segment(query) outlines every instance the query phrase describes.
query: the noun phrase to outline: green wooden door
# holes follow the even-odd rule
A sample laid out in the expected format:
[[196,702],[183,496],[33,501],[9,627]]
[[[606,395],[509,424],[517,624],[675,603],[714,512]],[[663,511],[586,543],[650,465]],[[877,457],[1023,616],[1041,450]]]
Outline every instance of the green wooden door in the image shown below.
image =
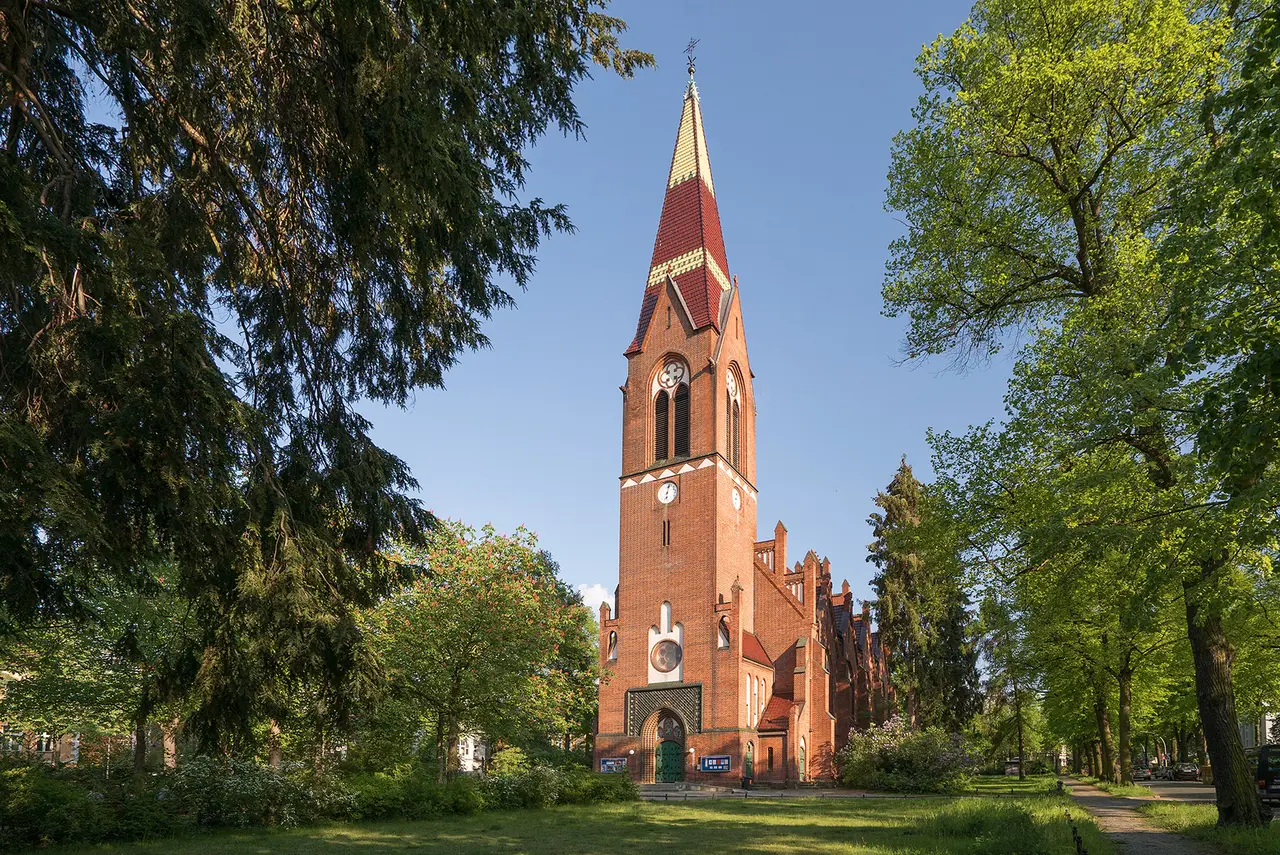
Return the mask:
[[745,751],[743,763],[743,776],[747,778],[754,778],[754,747],[753,743],[748,743]]
[[656,765],[655,780],[659,783],[670,783],[684,780],[684,770],[682,745],[675,741],[667,740],[659,743],[656,750]]

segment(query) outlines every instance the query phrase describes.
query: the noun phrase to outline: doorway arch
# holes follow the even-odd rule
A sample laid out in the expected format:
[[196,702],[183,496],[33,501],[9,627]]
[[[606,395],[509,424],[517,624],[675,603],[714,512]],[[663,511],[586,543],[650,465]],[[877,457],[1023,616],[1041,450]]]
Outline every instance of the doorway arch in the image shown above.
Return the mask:
[[655,749],[655,783],[672,783],[683,781],[685,777],[684,760],[685,740],[683,723],[674,715],[666,711],[659,711],[656,734],[657,742]]
[[641,732],[645,768],[641,774],[641,781],[655,783],[672,783],[685,781],[686,724],[678,714],[667,708],[661,708],[653,713],[645,723]]

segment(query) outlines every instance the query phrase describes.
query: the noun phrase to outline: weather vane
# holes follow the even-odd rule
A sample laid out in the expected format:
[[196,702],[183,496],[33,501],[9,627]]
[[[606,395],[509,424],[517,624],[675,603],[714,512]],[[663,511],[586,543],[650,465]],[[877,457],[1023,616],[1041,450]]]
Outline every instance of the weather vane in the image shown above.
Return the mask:
[[691,78],[694,76],[696,58],[694,54],[695,49],[700,40],[691,38],[688,43],[684,51],[688,57],[688,72]]

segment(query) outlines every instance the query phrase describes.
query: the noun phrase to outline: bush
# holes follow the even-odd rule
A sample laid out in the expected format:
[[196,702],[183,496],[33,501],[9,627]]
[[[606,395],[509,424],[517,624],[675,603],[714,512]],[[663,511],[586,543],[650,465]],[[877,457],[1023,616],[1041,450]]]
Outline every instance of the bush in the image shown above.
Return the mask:
[[628,773],[599,773],[581,769],[564,771],[559,800],[559,804],[588,804],[633,801],[639,798],[638,788]]
[[56,769],[45,764],[7,763],[0,770],[0,851],[65,843],[92,843],[115,840],[134,840],[170,836],[186,828],[190,822],[168,802],[167,777],[162,775],[134,776],[127,773],[110,778],[97,769]]
[[952,792],[963,788],[976,765],[966,748],[963,738],[936,728],[912,730],[902,718],[896,716],[878,727],[851,734],[849,743],[837,756],[842,782],[847,786],[863,789],[903,792]]
[[491,772],[497,775],[511,775],[526,772],[530,767],[529,759],[523,750],[517,747],[509,747],[500,750],[493,755],[491,762]]
[[627,774],[596,774],[584,769],[535,767],[522,772],[479,779],[461,775],[443,784],[435,781],[434,770],[416,764],[385,772],[357,772],[342,776],[318,774],[297,763],[278,770],[248,761],[193,758],[174,771],[138,776],[118,773],[110,779],[98,768],[55,769],[45,764],[0,764],[0,852],[68,843],[145,840],[172,836],[197,827],[295,826],[326,820],[427,819],[495,810],[635,800],[639,793]]

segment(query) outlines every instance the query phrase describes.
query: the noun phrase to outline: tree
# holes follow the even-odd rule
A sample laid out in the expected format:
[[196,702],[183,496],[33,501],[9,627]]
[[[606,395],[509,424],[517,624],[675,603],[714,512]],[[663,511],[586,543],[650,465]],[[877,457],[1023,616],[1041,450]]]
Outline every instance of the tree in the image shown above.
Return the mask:
[[[957,352],[963,357],[993,353],[1018,330],[1034,332],[1020,358],[1007,403],[1027,423],[1021,435],[1046,435],[1063,465],[1067,456],[1118,446],[1139,463],[1160,514],[1182,514],[1178,571],[1186,606],[1186,629],[1195,660],[1200,713],[1215,768],[1220,822],[1253,826],[1261,820],[1234,719],[1230,643],[1222,623],[1230,605],[1218,595],[1239,569],[1231,559],[1243,521],[1235,514],[1200,513],[1219,504],[1196,461],[1182,454],[1186,390],[1171,367],[1176,344],[1161,332],[1171,295],[1154,262],[1160,234],[1153,224],[1168,206],[1177,176],[1203,161],[1213,142],[1199,109],[1230,69],[1232,22],[1225,14],[1176,0],[1141,2],[983,0],[965,27],[925,49],[918,64],[927,91],[915,113],[916,126],[896,138],[887,204],[906,215],[909,233],[894,243],[884,290],[887,313],[910,315],[909,355]],[[1244,18],[1250,10],[1247,3],[1230,7]]]
[[495,741],[509,741],[533,734],[565,733],[582,725],[583,695],[599,675],[594,645],[583,645],[590,628],[590,615],[577,596],[556,575],[556,566],[526,530],[504,537],[488,527],[479,532],[455,523],[444,523],[424,548],[402,547],[397,560],[418,562],[431,570],[411,586],[372,609],[364,620],[380,659],[388,665],[390,697],[406,711],[404,722],[413,731],[427,730],[435,735],[438,772],[442,777],[456,770],[458,739],[467,732],[481,733]]
[[875,608],[882,643],[894,656],[892,679],[905,699],[910,726],[943,726],[956,734],[966,725],[978,706],[977,649],[969,631],[971,621],[953,548],[947,538],[944,513],[932,512],[924,490],[904,458],[887,491],[877,494],[874,501],[884,511],[869,517],[876,540],[869,546],[869,559],[878,569],[871,582],[877,598]]
[[[357,402],[404,403],[417,387],[438,386],[461,352],[487,344],[481,323],[513,300],[496,277],[526,285],[540,238],[571,226],[563,207],[521,198],[528,148],[551,127],[576,135],[584,128],[571,96],[593,61],[628,77],[653,58],[618,45],[624,25],[595,0],[540,0],[519,4],[440,5],[326,0],[306,6],[239,0],[4,2],[0,12],[0,457],[22,464],[0,467],[1,630],[10,632],[38,618],[80,614],[103,582],[138,588],[143,567],[169,560],[202,633],[165,685],[196,698],[189,725],[208,751],[253,743],[255,722],[281,713],[300,684],[314,685],[334,723],[350,717],[360,684],[378,675],[358,632],[355,613],[406,582],[403,566],[384,557],[390,538],[420,544],[433,519],[409,493],[417,485],[404,463],[374,443]],[[92,120],[103,113],[119,120],[115,127]]]

